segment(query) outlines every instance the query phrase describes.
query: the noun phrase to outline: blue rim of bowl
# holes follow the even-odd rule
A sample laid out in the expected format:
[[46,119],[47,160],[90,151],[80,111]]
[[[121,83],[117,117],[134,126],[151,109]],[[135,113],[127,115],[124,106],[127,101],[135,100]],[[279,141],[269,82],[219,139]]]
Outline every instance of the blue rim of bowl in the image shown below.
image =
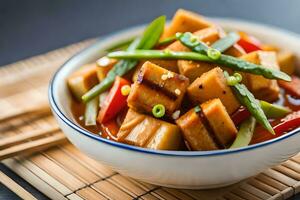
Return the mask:
[[[78,56],[88,50],[91,49],[98,44],[116,35],[118,35],[130,30],[142,26],[135,26],[135,27],[116,32],[115,34],[110,34],[101,38],[101,42],[100,39],[93,44],[77,53],[69,59],[56,71],[51,80],[49,86],[48,93],[48,97],[51,108],[54,113],[67,125],[74,130],[90,138],[103,143],[128,150],[143,153],[159,155],[166,156],[194,157],[213,156],[217,156],[229,154],[242,152],[256,149],[279,142],[297,134],[300,133],[300,127],[291,131],[288,133],[276,138],[263,142],[256,144],[251,145],[244,147],[233,149],[228,149],[208,151],[177,151],[157,150],[149,149],[130,145],[117,142],[103,138],[99,135],[97,135],[86,130],[80,126],[75,123],[64,114],[58,106],[55,100],[54,95],[54,90],[53,86],[57,76],[63,68],[69,64],[73,60]],[[232,19],[227,20],[233,20],[239,22],[247,23],[251,25],[258,25],[270,28],[276,31],[279,31],[283,33],[290,33],[295,36],[297,36],[297,34],[279,28],[252,22]]]

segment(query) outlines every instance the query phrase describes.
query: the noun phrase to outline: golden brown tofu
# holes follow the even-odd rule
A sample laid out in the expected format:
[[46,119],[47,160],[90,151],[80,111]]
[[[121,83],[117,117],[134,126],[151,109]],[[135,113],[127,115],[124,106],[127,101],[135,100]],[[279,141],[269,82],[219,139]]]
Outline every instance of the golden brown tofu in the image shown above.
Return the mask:
[[197,150],[203,150],[201,151],[210,150],[215,150],[219,148],[217,144],[216,144],[212,135],[208,131],[203,123],[201,118],[199,114],[195,112],[194,108],[189,111],[183,115],[177,120],[176,121],[177,124],[180,128],[186,141],[187,141],[191,149],[196,151]]
[[[216,64],[204,62],[198,62],[187,60],[178,60],[177,64],[178,66],[179,72],[185,76],[190,79],[191,82],[195,80],[196,78],[201,76],[204,73],[212,69],[217,66]],[[219,28],[215,27],[209,27],[196,32],[194,34],[198,39],[198,40],[206,43],[210,45],[219,39],[220,39],[221,35],[223,35],[221,30]],[[244,54],[244,53],[240,46],[236,45],[234,45],[234,46],[228,49],[225,53],[226,54],[231,55],[235,57],[238,57]],[[180,43],[180,41],[176,41],[167,47],[169,49],[175,51],[190,51],[189,49]]]
[[[148,61],[161,67],[173,72],[178,73],[177,60],[171,60],[155,59],[150,59],[152,60],[148,60]],[[142,60],[140,60],[139,64],[136,66],[132,77],[133,82],[135,82],[137,80],[138,74],[142,66],[146,61]]]
[[143,65],[138,75],[137,81],[135,81],[127,101],[129,107],[141,112],[152,113],[152,108],[157,104],[163,104],[165,107],[167,116],[170,116],[180,107],[182,100],[189,82],[187,78],[183,76],[167,70],[147,61]]
[[202,111],[209,123],[217,139],[222,145],[226,147],[230,145],[236,137],[237,133],[237,130],[232,120],[226,110],[220,99],[213,99],[202,104],[201,107]]
[[88,64],[83,66],[68,77],[67,82],[69,88],[73,95],[77,100],[81,101],[81,97],[92,87],[98,83],[97,72],[97,67],[96,63],[91,63],[93,64]]
[[192,150],[213,150],[222,148],[227,147],[232,143],[236,136],[237,130],[234,124],[222,103],[219,99],[214,99],[204,103],[200,105],[200,109],[196,112],[195,108],[192,109],[175,121],[180,128],[183,134],[185,139],[189,145]]
[[277,60],[280,67],[280,70],[290,75],[291,75],[295,72],[296,66],[296,57],[292,52],[286,51],[282,51],[284,52],[279,52],[277,55]]
[[117,60],[115,59],[111,59],[105,56],[96,61],[98,67],[97,70],[97,74],[99,81],[101,81],[105,78],[107,74],[117,62]]
[[235,111],[240,107],[240,104],[234,95],[231,89],[227,84],[226,79],[224,76],[223,71],[221,68],[217,67],[205,73],[200,77],[198,78],[188,87],[187,92],[189,97],[193,102],[197,104],[206,102],[207,101],[215,98],[219,98],[221,100],[229,114],[231,114]]
[[[247,86],[257,99],[264,100],[269,102],[273,102],[279,98],[280,90],[276,80],[267,79],[262,76],[259,75],[247,74]],[[241,57],[243,59],[249,62],[262,65],[264,67],[274,69],[279,69],[275,52],[265,51],[256,51],[245,55]]]
[[162,36],[162,38],[166,38],[174,35],[178,32],[194,32],[198,30],[212,26],[214,26],[212,23],[207,21],[204,17],[193,12],[181,9],[179,9],[175,14],[170,25],[165,30]]
[[129,109],[122,125],[117,135],[118,141],[125,143],[130,144],[137,146],[143,147],[160,150],[178,150],[182,147],[183,141],[182,136],[179,129],[176,125],[165,122],[143,114],[141,114],[131,109]]

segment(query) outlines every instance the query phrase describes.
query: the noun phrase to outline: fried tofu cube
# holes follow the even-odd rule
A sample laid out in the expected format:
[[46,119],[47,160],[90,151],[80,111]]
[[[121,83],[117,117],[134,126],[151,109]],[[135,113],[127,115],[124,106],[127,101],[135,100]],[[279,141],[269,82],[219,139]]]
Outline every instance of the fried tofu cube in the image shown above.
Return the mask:
[[193,102],[197,104],[206,102],[207,101],[215,98],[219,98],[222,102],[226,108],[229,114],[231,114],[235,111],[240,107],[240,104],[234,95],[231,89],[227,84],[226,79],[224,76],[223,71],[221,68],[217,67],[203,74],[202,75],[202,76],[198,78],[188,87],[187,92],[189,97]]
[[117,135],[118,141],[121,142],[137,146],[160,150],[180,150],[183,144],[182,136],[180,130],[176,125],[160,120],[154,118],[137,112],[131,109],[129,109],[122,125],[121,126],[119,131]]
[[105,56],[96,61],[98,67],[97,70],[97,74],[99,81],[101,81],[105,78],[107,74],[117,62],[117,60],[116,59],[112,59]]
[[194,32],[198,30],[212,26],[214,26],[211,22],[207,21],[204,17],[193,12],[181,9],[179,9],[175,14],[170,25],[165,30],[162,36],[162,38],[166,38],[174,35],[178,32]]
[[97,65],[94,63],[90,64],[88,64],[83,66],[78,70],[76,71],[67,78],[67,83],[70,90],[74,97],[79,101],[81,101],[81,97],[92,87],[98,83],[97,72]]
[[182,132],[185,139],[188,143],[191,149],[195,151],[200,150],[204,151],[209,150],[215,150],[219,149],[218,145],[214,141],[213,137],[206,128],[204,123],[202,121],[201,116],[197,113],[196,113],[194,108],[189,111],[176,120],[177,125],[179,126]]
[[167,70],[152,63],[148,61],[143,64],[143,65],[138,75],[137,81],[135,81],[127,101],[129,107],[141,112],[152,113],[152,109],[155,105],[159,104],[163,104],[165,107],[167,116],[171,116],[180,106],[188,85],[189,81],[186,77]]
[[200,109],[196,112],[195,108],[192,109],[175,121],[180,128],[183,134],[185,139],[188,143],[192,150],[214,150],[227,147],[232,143],[236,136],[237,130],[234,124],[222,103],[219,99],[214,99],[204,103],[200,105]]
[[225,108],[220,99],[213,99],[202,104],[201,107],[202,111],[209,123],[217,139],[222,145],[226,147],[232,143],[235,138],[237,134],[237,130],[233,122]]
[[290,75],[291,75],[295,72],[296,66],[296,57],[292,52],[286,51],[282,51],[284,52],[279,52],[277,58],[278,63],[280,67],[280,70]]
[[[259,75],[247,74],[247,85],[249,89],[254,95],[257,99],[264,100],[269,102],[273,102],[279,98],[280,90],[276,80],[267,79],[262,76]],[[262,65],[264,67],[274,69],[279,69],[275,52],[265,51],[256,51],[245,55],[241,57],[243,59],[249,62]]]

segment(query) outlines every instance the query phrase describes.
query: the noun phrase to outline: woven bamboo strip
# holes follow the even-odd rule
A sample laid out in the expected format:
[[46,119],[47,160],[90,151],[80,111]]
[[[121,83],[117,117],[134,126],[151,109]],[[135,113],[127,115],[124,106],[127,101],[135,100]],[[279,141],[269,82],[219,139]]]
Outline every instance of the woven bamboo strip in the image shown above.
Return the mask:
[[258,188],[257,188],[252,185],[246,183],[244,184],[243,184],[239,187],[242,189],[249,192],[250,193],[257,196],[262,199],[267,199],[271,198],[271,195],[263,191]]
[[60,166],[65,170],[72,174],[72,175],[77,177],[79,179],[87,184],[91,184],[100,180],[101,178],[77,161],[59,149],[57,148],[53,148],[43,153],[46,157],[50,159]]
[[61,148],[62,150],[82,164],[89,169],[102,178],[110,177],[111,176],[115,174],[115,172],[92,159],[88,157],[79,151],[77,148],[70,144],[65,144],[67,145],[61,146]]
[[23,188],[10,178],[7,175],[0,171],[0,182],[16,194],[20,197],[25,200],[36,200],[36,198]]
[[105,196],[106,197],[110,199],[116,199],[129,200],[133,198],[133,197],[123,191],[114,185],[110,183],[107,181],[100,181],[92,185],[92,189],[93,188],[98,192]]
[[133,182],[129,179],[120,175],[121,174],[118,174],[113,176],[110,178],[106,180],[116,185],[124,191],[125,191],[132,196],[140,196],[146,193],[147,191],[143,189],[139,186]]
[[81,198],[89,200],[97,199],[100,200],[105,200],[106,198],[102,195],[93,189],[89,187],[85,188],[84,188],[76,192],[76,194],[78,194]]

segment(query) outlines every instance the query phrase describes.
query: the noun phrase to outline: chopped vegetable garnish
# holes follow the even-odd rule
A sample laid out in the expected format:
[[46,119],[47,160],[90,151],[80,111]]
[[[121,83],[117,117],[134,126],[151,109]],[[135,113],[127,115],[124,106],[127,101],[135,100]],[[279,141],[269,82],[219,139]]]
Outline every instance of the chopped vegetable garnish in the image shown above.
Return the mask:
[[123,87],[122,85],[121,92],[123,96],[128,96],[130,92],[131,88],[129,85],[124,85]]
[[208,57],[212,59],[213,60],[218,60],[221,56],[221,52],[215,49],[211,48],[210,47],[207,51],[207,53]]
[[159,104],[155,105],[152,109],[152,113],[154,117],[159,118],[163,117],[165,114],[165,106],[161,104]]
[[[259,103],[255,98],[252,93],[248,90],[244,84],[239,84],[239,83],[232,86],[236,95],[236,96],[242,105],[244,105],[252,115],[257,121],[259,123],[266,129],[270,132],[270,133],[275,134],[275,133],[266,116]],[[230,76],[229,75],[225,70],[224,74],[226,78]]]
[[255,118],[251,117],[245,121],[240,125],[240,129],[239,130],[236,138],[232,145],[231,144],[230,149],[243,147],[248,146],[251,141],[255,127],[256,122]]

